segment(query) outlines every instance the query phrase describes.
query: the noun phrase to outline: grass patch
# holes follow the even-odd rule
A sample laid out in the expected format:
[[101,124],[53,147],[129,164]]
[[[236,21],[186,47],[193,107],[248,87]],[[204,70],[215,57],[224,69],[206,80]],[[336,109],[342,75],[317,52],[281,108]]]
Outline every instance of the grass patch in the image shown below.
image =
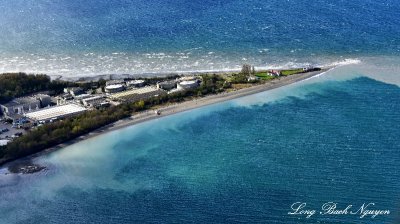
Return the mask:
[[268,72],[259,72],[261,73],[256,73],[255,76],[258,77],[263,80],[271,80],[275,78],[275,77],[268,74],[266,73]]
[[287,76],[295,74],[302,73],[303,71],[303,69],[301,68],[299,69],[283,70],[281,72],[282,75]]

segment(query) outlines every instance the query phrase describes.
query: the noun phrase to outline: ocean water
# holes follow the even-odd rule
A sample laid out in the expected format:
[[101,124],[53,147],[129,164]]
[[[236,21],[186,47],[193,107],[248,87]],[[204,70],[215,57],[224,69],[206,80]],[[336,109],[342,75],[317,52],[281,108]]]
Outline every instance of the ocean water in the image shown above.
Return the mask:
[[223,70],[239,69],[243,63],[249,63],[259,67],[277,68],[301,66],[309,64],[318,65],[328,65],[348,59],[400,55],[400,22],[400,5],[397,0],[360,0],[346,1],[314,0],[316,1],[294,0],[283,1],[277,0],[264,1],[260,0],[190,0],[138,0],[134,1],[118,0],[79,1],[75,0],[0,0],[0,72],[20,71],[37,72],[68,77],[74,77],[104,74],[140,74],[163,73],[186,71]]
[[[399,73],[392,73],[393,67],[362,64],[343,66],[317,77],[277,89],[237,99],[150,121],[108,133],[73,145],[39,158],[35,162],[48,166],[46,171],[31,175],[0,175],[0,223],[344,223],[397,223],[400,206],[400,112],[400,87],[398,83],[379,80],[363,72],[363,68],[379,76],[398,77]],[[307,202],[307,207],[318,211],[325,202],[336,202],[341,209],[351,204],[356,211],[364,203],[375,203],[374,209],[390,210],[390,215],[360,218],[356,215],[322,215],[318,213],[308,219],[304,216],[288,215],[294,202]]]

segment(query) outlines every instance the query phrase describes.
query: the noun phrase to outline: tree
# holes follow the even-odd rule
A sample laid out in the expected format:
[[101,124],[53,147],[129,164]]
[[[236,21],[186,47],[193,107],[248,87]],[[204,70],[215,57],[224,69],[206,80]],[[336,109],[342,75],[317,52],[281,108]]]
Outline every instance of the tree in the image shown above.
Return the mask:
[[143,100],[139,100],[141,101],[136,102],[135,105],[137,108],[138,109],[143,109],[145,105],[145,102]]
[[72,83],[63,81],[51,81],[50,77],[46,75],[41,74],[35,75],[28,75],[24,73],[6,73],[0,75],[0,103],[6,102],[11,100],[12,98],[19,97],[30,94],[40,91],[49,90],[56,93],[61,92],[63,88],[69,85],[72,85]]
[[244,64],[242,67],[241,74],[246,76],[250,76],[252,73],[252,66],[248,64]]

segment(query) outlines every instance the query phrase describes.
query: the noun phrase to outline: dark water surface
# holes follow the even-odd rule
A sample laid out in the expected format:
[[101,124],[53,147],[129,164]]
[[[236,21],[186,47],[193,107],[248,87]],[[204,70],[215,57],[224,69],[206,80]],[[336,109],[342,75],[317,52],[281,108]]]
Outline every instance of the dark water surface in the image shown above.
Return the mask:
[[374,1],[370,0],[337,1],[323,0],[310,1],[300,0],[283,1],[277,0],[268,1],[260,0],[190,0],[138,0],[134,1],[114,0],[81,1],[77,0],[1,0],[0,6],[0,72],[15,71],[41,72],[69,77],[102,74],[131,74],[153,72],[215,70],[239,68],[243,63],[250,63],[262,67],[302,66],[308,63],[326,65],[348,58],[358,58],[367,56],[400,55],[400,22],[400,5],[397,0]]

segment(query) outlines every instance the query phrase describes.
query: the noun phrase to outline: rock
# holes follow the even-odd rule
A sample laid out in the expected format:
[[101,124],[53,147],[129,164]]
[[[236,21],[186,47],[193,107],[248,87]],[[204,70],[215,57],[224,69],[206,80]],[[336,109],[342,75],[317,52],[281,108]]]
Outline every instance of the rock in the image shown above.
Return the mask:
[[46,167],[40,165],[34,164],[30,161],[21,161],[23,162],[18,162],[9,166],[8,169],[10,173],[19,174],[30,174],[34,173],[39,172],[45,169]]

